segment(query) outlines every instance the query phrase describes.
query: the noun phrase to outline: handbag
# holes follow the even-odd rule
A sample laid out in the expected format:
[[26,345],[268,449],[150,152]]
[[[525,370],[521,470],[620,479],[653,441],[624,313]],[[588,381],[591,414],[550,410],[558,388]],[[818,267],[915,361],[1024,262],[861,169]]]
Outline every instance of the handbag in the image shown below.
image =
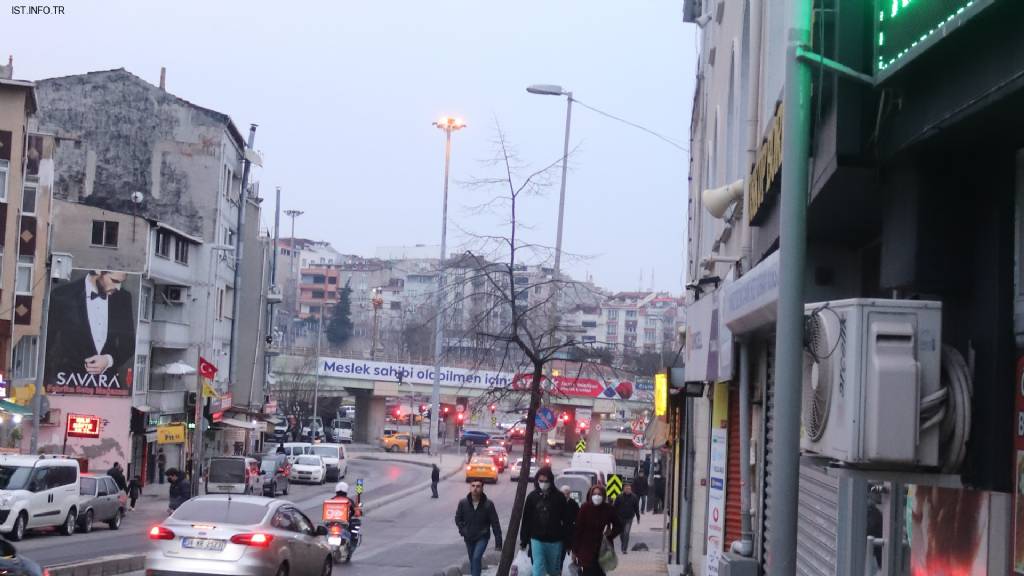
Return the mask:
[[602,540],[598,556],[598,563],[601,569],[605,572],[610,572],[616,569],[618,565],[618,559],[613,545],[606,537],[602,537]]

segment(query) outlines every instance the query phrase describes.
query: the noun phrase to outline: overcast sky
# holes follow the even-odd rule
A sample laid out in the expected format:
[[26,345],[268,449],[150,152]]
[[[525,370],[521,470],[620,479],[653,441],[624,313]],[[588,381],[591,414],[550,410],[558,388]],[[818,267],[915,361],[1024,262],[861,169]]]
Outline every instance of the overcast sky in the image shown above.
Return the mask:
[[[259,124],[255,146],[264,153],[265,166],[257,175],[266,198],[263,227],[273,225],[273,187],[283,187],[282,208],[306,211],[296,222],[296,236],[327,240],[344,253],[372,255],[377,245],[439,244],[443,165],[443,134],[430,123],[446,113],[463,117],[470,126],[454,135],[450,200],[450,245],[463,243],[458,228],[487,233],[494,223],[466,209],[481,202],[481,191],[459,184],[492,173],[480,162],[493,157],[496,120],[524,163],[537,169],[561,157],[566,99],[527,94],[525,86],[535,83],[561,84],[584,103],[652,129],[688,147],[689,117],[695,76],[696,46],[694,26],[681,23],[681,2],[665,0],[517,0],[512,2],[424,0],[340,0],[329,2],[67,0],[64,16],[13,16],[7,2],[0,13],[0,53],[15,56],[15,77],[32,80],[122,67],[155,84],[166,65],[168,91],[196,103],[231,115],[244,134],[251,122]],[[577,279],[590,274],[599,285],[622,291],[651,287],[682,293],[688,154],[646,133],[574,106],[563,249],[590,257],[564,264]],[[558,195],[558,171],[546,195],[523,206],[532,241],[554,245]]]

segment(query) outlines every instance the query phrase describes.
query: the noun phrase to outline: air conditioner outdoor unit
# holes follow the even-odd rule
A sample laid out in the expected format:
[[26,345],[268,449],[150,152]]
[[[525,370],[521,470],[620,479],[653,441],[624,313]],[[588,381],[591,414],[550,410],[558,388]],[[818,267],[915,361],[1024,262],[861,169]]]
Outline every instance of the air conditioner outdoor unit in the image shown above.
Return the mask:
[[186,288],[179,286],[166,286],[164,290],[164,295],[167,302],[173,304],[181,304],[185,302],[186,296]]
[[[943,412],[934,409],[936,395],[941,396],[941,302],[870,299],[851,299],[806,305],[801,444],[802,451],[857,466],[881,468],[933,467],[939,465],[940,426]],[[922,412],[922,402],[930,407]]]

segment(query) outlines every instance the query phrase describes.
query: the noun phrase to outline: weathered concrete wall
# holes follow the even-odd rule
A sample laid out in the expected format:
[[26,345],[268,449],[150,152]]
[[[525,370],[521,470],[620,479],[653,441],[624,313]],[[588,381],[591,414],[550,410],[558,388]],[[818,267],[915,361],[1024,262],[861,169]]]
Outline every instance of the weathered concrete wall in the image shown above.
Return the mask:
[[226,115],[196,106],[148,83],[123,69],[43,80],[38,83],[39,123],[41,130],[54,133],[62,138],[56,175],[55,195],[59,198],[128,213],[137,210],[131,199],[132,192],[143,192],[146,198],[138,208],[141,215],[169,224],[212,242],[217,231],[215,221],[222,182],[226,141],[238,149],[240,139]]
[[[90,269],[117,270],[139,273],[146,272],[148,240],[150,236],[150,223],[139,217],[84,204],[62,200],[54,200],[54,225],[52,241],[54,251],[72,254],[74,268]],[[117,248],[91,245],[93,221],[109,221],[118,223],[118,241]]]

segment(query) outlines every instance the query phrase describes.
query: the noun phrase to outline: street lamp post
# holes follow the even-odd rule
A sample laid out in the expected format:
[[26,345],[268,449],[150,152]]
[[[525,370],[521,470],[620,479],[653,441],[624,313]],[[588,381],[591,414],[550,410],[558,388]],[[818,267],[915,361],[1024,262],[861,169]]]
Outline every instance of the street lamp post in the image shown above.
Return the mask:
[[446,136],[445,147],[445,154],[441,241],[438,271],[439,279],[436,300],[434,367],[431,398],[430,447],[437,446],[440,403],[440,375],[443,340],[443,313],[445,282],[445,275],[444,270],[446,249],[448,193],[452,133],[467,126],[460,118],[443,117],[433,123],[434,126],[444,131]]

